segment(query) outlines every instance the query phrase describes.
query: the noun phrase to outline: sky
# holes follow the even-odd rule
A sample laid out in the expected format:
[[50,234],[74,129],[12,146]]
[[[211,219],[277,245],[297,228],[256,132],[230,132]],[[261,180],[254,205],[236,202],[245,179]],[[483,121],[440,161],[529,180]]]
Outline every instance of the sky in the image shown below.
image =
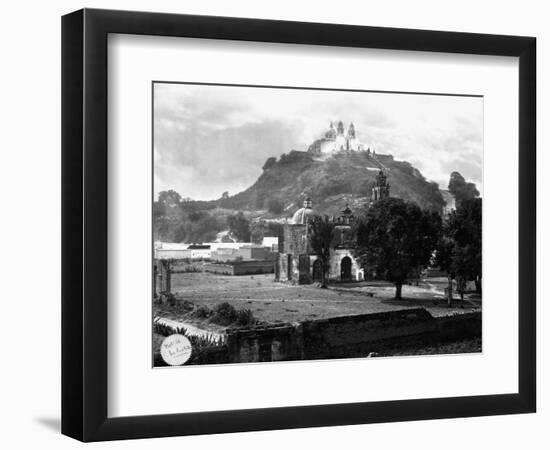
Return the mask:
[[227,190],[231,196],[251,186],[262,173],[262,167],[268,157],[277,157],[292,150],[305,151],[314,140],[319,138],[328,130],[330,122],[342,120],[347,128],[350,121],[354,123],[358,140],[381,154],[392,154],[396,160],[410,161],[428,180],[437,182],[441,187],[446,189],[451,171],[458,171],[482,191],[483,127],[483,99],[479,97],[453,96],[295,89],[155,83],[153,104],[154,148],[154,184],[155,196],[162,190],[174,189],[183,197],[200,200],[218,199]]

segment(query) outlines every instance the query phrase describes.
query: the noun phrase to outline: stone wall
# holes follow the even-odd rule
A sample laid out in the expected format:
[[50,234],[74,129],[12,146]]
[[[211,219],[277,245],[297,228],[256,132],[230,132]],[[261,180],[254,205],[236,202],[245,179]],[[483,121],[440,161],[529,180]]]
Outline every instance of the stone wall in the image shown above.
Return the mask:
[[439,318],[435,318],[423,308],[362,315],[347,316],[289,324],[253,328],[246,330],[239,329],[227,331],[228,362],[252,362],[339,358],[365,356],[377,345],[387,342],[402,342],[406,344],[409,340],[427,336],[435,342],[446,339],[481,336],[481,313],[477,312]]
[[306,225],[294,224],[287,224],[282,227],[282,230],[279,236],[279,253],[303,254],[307,253]]
[[301,350],[302,346],[301,341],[301,334],[299,329],[292,325],[282,325],[278,326],[258,327],[247,330],[228,330],[227,335],[227,346],[229,354],[229,362],[237,363],[240,362],[263,362],[272,361],[295,360],[304,359]]
[[204,264],[203,269],[207,272],[228,275],[246,275],[257,274],[274,273],[274,261],[240,261],[226,264],[218,264],[210,263]]
[[303,323],[303,353],[306,359],[315,359],[337,357],[351,353],[355,353],[363,348],[368,352],[373,343],[398,337],[415,336],[437,332],[437,325],[433,316],[423,308],[405,310],[353,316],[338,317],[322,320],[316,320]]

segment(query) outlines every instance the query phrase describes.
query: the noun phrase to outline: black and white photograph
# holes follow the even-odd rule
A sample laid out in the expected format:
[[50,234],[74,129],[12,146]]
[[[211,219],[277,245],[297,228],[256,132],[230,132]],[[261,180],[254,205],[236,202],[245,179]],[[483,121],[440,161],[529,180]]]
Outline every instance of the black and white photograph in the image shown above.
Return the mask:
[[152,238],[152,366],[157,367],[357,358],[377,358],[482,353],[482,220],[484,128],[484,96],[453,93],[356,91],[328,88],[208,84],[179,81],[152,82],[152,157],[153,161]]
[[4,293],[1,448],[72,450],[92,442],[95,448],[225,450],[336,450],[349,444],[389,450],[549,449],[550,391],[543,386],[550,373],[550,354],[540,343],[550,342],[548,286],[543,275],[550,272],[550,184],[548,180],[550,128],[538,120],[550,104],[550,29],[543,2],[465,1],[452,3],[433,0],[374,2],[308,0],[179,2],[138,0],[30,2],[7,2],[2,18],[3,79],[2,226]]

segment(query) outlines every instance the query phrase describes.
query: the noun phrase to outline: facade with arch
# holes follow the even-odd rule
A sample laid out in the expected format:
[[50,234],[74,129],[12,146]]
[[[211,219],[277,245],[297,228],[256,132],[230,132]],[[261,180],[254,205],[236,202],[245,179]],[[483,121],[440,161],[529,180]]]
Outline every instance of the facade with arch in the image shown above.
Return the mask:
[[[275,277],[277,281],[288,282],[295,284],[309,284],[322,281],[322,262],[309,246],[309,221],[316,216],[309,198],[305,200],[303,208],[295,212],[292,219],[282,227],[282,231],[279,237],[279,253],[275,269]],[[334,246],[330,251],[329,270],[328,275],[329,281],[361,281],[365,278],[363,271],[353,256],[353,242],[350,238],[351,228],[355,219],[351,210],[347,206],[340,216],[331,218],[335,224],[336,238]]]

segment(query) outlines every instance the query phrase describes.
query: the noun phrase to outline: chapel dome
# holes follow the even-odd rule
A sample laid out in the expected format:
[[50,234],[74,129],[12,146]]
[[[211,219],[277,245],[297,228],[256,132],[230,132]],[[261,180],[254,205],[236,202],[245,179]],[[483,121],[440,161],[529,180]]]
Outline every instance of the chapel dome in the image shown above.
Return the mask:
[[329,130],[325,133],[325,139],[329,139],[329,140],[337,138],[336,137],[336,131],[332,122],[331,121]]

